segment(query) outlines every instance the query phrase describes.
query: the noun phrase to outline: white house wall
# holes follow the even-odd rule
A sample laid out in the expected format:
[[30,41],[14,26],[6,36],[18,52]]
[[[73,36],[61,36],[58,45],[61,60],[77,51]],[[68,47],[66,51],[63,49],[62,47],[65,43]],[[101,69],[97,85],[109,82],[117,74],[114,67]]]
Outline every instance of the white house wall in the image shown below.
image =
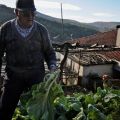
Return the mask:
[[79,72],[79,76],[83,76],[84,74],[84,67],[82,66],[80,66]]
[[[79,76],[86,76],[90,73],[96,73],[100,76],[104,75],[105,74],[112,75],[112,69],[113,65],[112,64],[98,65],[84,66],[81,65],[80,67],[79,64],[73,61],[69,58],[67,58],[66,64],[66,68],[67,67],[70,69],[72,69],[70,70],[76,73],[77,73],[79,72]],[[58,59],[60,59],[61,62],[64,57],[64,55],[60,53],[57,52],[56,55]]]
[[120,47],[120,28],[118,28],[117,31],[117,35],[116,46],[119,47]]
[[78,73],[79,69],[79,64],[73,61],[69,58],[67,58],[66,64],[67,68],[68,66],[70,70],[71,68],[71,72],[72,71],[76,73]]
[[108,64],[106,65],[95,65],[89,66],[85,66],[84,69],[83,73],[85,73],[82,75],[86,76],[90,73],[96,73],[100,76],[101,76],[105,75],[103,74],[112,75],[112,69],[113,65],[112,64]]
[[58,60],[59,58],[61,62],[64,57],[64,55],[58,52],[56,52],[56,56]]
[[[78,73],[79,68],[79,64],[73,61],[69,58],[67,58],[66,63],[66,67],[68,67],[70,69],[72,69],[70,70],[76,73]],[[58,52],[56,52],[56,56],[58,60],[59,58],[61,62],[62,61],[64,57],[64,55]]]

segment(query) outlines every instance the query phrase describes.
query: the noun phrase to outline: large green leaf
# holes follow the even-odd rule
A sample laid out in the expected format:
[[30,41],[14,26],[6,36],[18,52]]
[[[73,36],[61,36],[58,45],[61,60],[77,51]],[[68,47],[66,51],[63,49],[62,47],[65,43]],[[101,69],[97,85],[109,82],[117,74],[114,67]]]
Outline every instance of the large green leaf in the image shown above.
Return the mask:
[[32,95],[33,95],[29,100],[27,104],[27,110],[30,116],[33,120],[54,120],[54,104],[53,104],[56,97],[61,96],[59,95],[63,95],[63,92],[60,85],[56,83],[56,81],[59,75],[59,71],[55,71],[57,72],[47,74],[45,77],[44,82],[41,83],[37,85],[36,89],[33,90]]

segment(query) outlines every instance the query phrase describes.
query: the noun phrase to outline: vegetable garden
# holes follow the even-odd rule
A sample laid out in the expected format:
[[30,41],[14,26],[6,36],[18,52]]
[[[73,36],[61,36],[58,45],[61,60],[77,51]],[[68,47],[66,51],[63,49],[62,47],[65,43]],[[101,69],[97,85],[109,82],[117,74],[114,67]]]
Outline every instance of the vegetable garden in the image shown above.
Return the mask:
[[16,109],[13,117],[12,120],[120,120],[120,90],[116,90],[111,88],[102,89],[98,87],[96,92],[95,93],[91,92],[85,92],[77,91],[69,95],[70,94],[65,94],[61,84],[59,84],[58,79],[60,71],[59,70],[55,72],[47,74],[43,82],[39,84],[33,86],[30,91],[27,92],[22,94],[20,101],[17,108]]

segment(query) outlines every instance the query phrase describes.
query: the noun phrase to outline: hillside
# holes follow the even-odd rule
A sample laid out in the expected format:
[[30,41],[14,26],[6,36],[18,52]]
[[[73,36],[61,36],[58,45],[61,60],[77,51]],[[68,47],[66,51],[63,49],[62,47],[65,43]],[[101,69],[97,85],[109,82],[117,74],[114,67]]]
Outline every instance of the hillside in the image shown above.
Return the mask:
[[[99,28],[97,28],[89,24],[85,23],[81,23],[77,21],[74,20],[64,19],[63,23],[64,21],[64,24],[68,23],[66,24],[70,23],[69,24],[77,26],[82,27],[93,29],[95,30]],[[61,23],[61,19],[49,16],[38,12],[37,16],[40,17],[41,17],[48,20],[55,22]]]
[[[48,29],[50,33],[51,39],[57,42],[58,41],[60,41],[71,40],[71,36],[74,40],[74,38],[79,38],[85,36],[87,36],[97,33],[98,31],[94,29],[95,28],[90,26],[86,24],[85,24],[70,20],[64,20],[64,23],[63,28],[64,34],[62,34],[62,28],[61,19],[56,18],[48,16],[38,12],[36,18],[36,20],[45,25]],[[1,12],[0,13],[0,24],[1,24],[7,21],[8,20],[15,18],[14,9],[12,8],[7,7],[3,5],[0,5],[0,11],[3,11]]]
[[117,25],[120,25],[120,22],[95,22],[87,24],[93,26],[97,28],[96,30],[103,31],[101,32],[106,31],[107,31],[111,29],[115,29]]
[[[77,22],[79,21],[65,19],[64,22],[65,23],[69,23],[69,24],[77,26],[82,27],[93,29],[101,32],[108,31],[112,29],[115,29],[117,25],[120,25],[120,22],[99,22],[87,23],[83,23]],[[61,19],[56,18],[48,16],[40,13],[37,15],[41,14],[39,15],[42,16],[42,17],[51,21],[55,21],[61,23]]]

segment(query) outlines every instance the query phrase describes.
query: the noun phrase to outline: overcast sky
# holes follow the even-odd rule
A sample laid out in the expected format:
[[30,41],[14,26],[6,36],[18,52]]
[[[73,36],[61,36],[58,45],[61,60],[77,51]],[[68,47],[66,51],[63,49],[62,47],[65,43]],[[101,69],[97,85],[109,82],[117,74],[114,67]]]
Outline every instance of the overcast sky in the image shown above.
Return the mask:
[[[38,11],[44,14],[55,17],[60,18],[61,16],[61,8],[60,4],[62,3],[63,13],[63,18],[65,19],[69,19],[76,20],[80,22],[85,22],[87,23],[99,21],[111,22],[120,22],[120,0],[34,0],[37,10]],[[10,7],[15,7],[15,1],[17,0],[0,0],[0,4],[4,4]]]

